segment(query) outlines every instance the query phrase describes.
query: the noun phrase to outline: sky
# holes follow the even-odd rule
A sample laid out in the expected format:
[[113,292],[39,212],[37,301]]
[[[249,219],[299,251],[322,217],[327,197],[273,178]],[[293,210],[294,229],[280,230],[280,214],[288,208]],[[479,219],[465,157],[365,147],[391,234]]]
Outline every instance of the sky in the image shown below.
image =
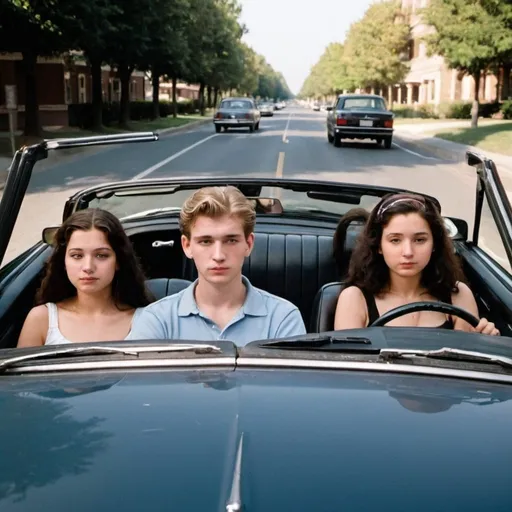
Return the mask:
[[273,68],[282,73],[293,93],[298,93],[312,66],[316,63],[328,44],[332,42],[343,42],[350,25],[361,18],[368,7],[375,0],[238,0],[243,7],[241,21],[246,24],[249,31],[244,37],[244,41],[257,52],[263,55]]

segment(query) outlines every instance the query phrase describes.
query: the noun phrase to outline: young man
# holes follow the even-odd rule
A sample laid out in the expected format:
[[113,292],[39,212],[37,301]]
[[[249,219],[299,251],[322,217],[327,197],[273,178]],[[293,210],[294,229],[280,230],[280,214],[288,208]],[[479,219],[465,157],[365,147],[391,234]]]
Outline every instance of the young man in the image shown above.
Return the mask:
[[255,211],[250,201],[234,186],[222,187],[208,187],[198,190],[185,201],[180,216],[181,242],[186,256],[194,261],[198,272],[198,279],[183,291],[160,300],[146,307],[134,323],[129,339],[182,339],[207,341],[221,339],[231,340],[241,346],[258,339],[268,339],[305,334],[306,330],[299,309],[288,301],[254,287],[241,272],[244,260],[252,251],[254,240]]

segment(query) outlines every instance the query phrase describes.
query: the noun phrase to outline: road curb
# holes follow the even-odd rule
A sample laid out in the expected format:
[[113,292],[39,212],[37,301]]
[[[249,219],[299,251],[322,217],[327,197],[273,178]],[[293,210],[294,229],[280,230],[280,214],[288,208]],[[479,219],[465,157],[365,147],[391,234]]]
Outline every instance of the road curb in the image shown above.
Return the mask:
[[[202,119],[181,125],[176,127],[172,127],[153,131],[159,135],[165,135],[183,132],[193,128],[208,124],[213,122],[213,117],[207,117],[209,118]],[[4,189],[9,169],[0,169],[0,191]],[[98,147],[96,146],[93,148],[98,152]],[[108,149],[108,145],[101,149]],[[84,156],[83,151],[80,155]]]
[[174,133],[184,131],[188,129],[214,122],[213,121],[213,117],[209,117],[209,118],[191,122],[182,125],[177,127],[172,127],[164,129],[159,130],[155,130],[156,133],[161,134]]

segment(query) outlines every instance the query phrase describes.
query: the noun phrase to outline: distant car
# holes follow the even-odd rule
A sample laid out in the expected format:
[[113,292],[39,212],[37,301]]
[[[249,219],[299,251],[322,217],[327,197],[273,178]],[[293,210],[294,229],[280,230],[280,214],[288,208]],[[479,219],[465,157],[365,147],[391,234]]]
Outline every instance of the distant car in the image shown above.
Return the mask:
[[213,120],[216,132],[220,134],[222,127],[226,131],[230,128],[235,128],[248,127],[251,132],[258,130],[261,117],[260,112],[256,106],[255,102],[250,98],[225,98],[221,103],[215,115]]
[[261,115],[262,116],[273,116],[274,114],[274,105],[271,103],[261,103],[258,108]]
[[383,97],[377,95],[363,94],[347,94],[338,96],[336,107],[328,107],[327,124],[327,131],[328,141],[337,147],[341,147],[342,138],[357,139],[374,139],[379,145],[383,142],[386,149],[392,148],[394,114],[386,108],[386,103]]

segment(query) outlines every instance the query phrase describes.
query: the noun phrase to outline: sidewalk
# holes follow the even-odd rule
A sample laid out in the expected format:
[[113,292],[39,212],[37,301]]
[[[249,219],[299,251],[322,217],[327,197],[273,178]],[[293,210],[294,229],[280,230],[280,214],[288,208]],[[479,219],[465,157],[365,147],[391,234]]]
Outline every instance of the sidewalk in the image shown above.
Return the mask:
[[[34,168],[34,172],[38,172],[43,171],[61,163],[67,162],[71,162],[84,156],[100,152],[107,149],[112,146],[96,146],[56,151],[50,151],[47,159],[38,162]],[[173,127],[154,131],[160,135],[171,133],[176,133],[207,124],[212,122],[212,117],[191,122],[177,127]],[[0,190],[2,190],[5,184],[12,158],[0,155]]]
[[418,150],[427,152],[441,159],[458,163],[466,162],[466,151],[471,150],[479,153],[494,161],[500,173],[510,174],[512,178],[512,156],[495,153],[473,146],[453,142],[432,136],[432,132],[436,130],[451,127],[457,128],[462,125],[458,122],[439,122],[439,124],[435,123],[401,124],[396,125],[395,130],[397,136],[415,146]]

